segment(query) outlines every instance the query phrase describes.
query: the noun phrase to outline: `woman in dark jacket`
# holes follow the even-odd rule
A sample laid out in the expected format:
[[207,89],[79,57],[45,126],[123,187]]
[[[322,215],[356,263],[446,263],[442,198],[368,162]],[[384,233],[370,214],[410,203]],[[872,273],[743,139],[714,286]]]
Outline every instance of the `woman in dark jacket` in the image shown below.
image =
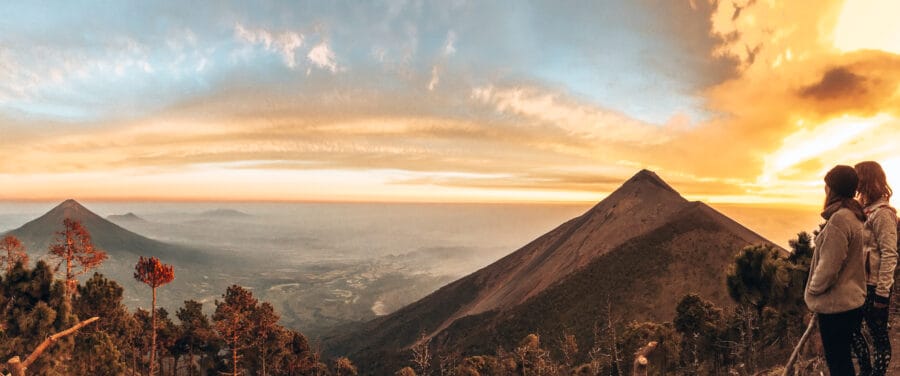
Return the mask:
[[804,298],[809,309],[817,314],[826,361],[831,375],[850,376],[855,375],[851,352],[851,338],[859,329],[862,318],[862,309],[866,296],[865,256],[863,250],[865,238],[864,227],[865,215],[861,206],[854,198],[858,182],[857,174],[852,167],[840,165],[830,170],[825,177],[826,189],[826,199],[822,216],[827,222],[817,236]]

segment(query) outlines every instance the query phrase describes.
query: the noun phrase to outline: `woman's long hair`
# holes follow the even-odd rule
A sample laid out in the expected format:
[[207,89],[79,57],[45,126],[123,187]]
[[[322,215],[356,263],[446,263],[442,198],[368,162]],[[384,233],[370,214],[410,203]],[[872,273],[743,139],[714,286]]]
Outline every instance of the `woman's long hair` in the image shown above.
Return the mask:
[[842,208],[848,209],[861,221],[865,222],[867,217],[861,204],[855,199],[842,196],[837,194],[832,190],[826,197],[823,211],[821,215],[824,219],[828,220],[836,211]]
[[887,182],[885,173],[880,164],[874,161],[866,161],[856,164],[854,167],[859,178],[859,182],[857,190],[860,203],[864,206],[868,206],[882,199],[890,200],[893,191]]

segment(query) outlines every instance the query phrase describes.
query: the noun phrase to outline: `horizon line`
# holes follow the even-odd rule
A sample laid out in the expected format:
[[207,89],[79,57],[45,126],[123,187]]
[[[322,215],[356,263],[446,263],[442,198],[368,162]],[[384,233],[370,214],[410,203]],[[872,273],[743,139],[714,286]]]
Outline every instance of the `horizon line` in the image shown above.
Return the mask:
[[[208,203],[251,204],[400,204],[468,205],[573,205],[594,205],[603,200],[609,194],[604,194],[596,200],[589,201],[585,200],[507,200],[503,201],[495,200],[389,200],[367,199],[259,199],[236,198],[226,199],[164,198],[134,197],[130,198],[111,198],[95,197],[75,198],[71,197],[63,198],[0,198],[0,203],[60,203],[71,199],[78,202],[91,203],[164,203],[203,204]],[[809,209],[818,207],[818,205],[792,202],[781,202],[777,201],[763,202],[709,201],[711,200],[689,199],[691,201],[703,202],[710,205],[725,206],[737,206],[767,208],[786,208]]]

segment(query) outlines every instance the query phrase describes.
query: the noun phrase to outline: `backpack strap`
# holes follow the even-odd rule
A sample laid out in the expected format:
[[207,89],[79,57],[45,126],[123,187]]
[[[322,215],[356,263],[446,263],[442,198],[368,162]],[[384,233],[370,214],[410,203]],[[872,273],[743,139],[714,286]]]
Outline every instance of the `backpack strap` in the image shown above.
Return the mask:
[[867,217],[868,216],[875,212],[879,209],[886,208],[890,207],[889,206],[888,204],[882,204],[870,209],[864,210],[864,211]]
[[881,209],[886,209],[890,210],[894,212],[896,218],[897,211],[896,209],[892,207],[888,204],[882,204],[870,209],[864,209],[864,213],[866,217],[870,217],[875,213]]

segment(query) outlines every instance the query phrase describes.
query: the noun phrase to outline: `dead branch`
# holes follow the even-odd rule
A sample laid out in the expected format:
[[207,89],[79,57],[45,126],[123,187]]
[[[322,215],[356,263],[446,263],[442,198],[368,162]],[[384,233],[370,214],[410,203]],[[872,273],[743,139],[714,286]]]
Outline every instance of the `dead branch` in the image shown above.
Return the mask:
[[7,364],[13,376],[25,376],[27,368],[50,346],[61,338],[72,334],[81,328],[95,321],[99,320],[99,317],[93,317],[80,322],[73,326],[67,329],[50,336],[40,343],[24,361],[21,361],[19,357],[15,356],[7,361]]
[[783,376],[789,376],[798,357],[814,328],[816,324],[816,317],[817,316],[813,315],[805,331],[792,353],[787,364],[784,369]]

